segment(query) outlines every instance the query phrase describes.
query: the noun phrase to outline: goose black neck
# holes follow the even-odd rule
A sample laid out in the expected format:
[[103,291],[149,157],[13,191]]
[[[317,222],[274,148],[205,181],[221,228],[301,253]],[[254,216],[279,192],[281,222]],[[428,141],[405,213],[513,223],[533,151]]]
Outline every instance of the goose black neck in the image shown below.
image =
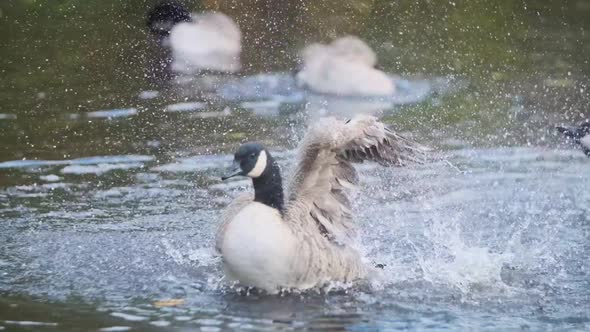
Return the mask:
[[276,162],[268,155],[268,165],[264,172],[258,177],[253,179],[253,184],[255,192],[255,196],[254,201],[259,202],[276,209],[283,213],[284,211],[284,197],[280,170]]

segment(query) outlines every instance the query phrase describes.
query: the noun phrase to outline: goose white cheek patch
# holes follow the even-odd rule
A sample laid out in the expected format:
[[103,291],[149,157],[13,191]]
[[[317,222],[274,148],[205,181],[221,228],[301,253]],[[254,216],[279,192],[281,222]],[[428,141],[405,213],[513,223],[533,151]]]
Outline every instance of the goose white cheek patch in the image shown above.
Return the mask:
[[266,167],[267,163],[267,156],[265,151],[261,151],[257,159],[256,163],[254,167],[247,175],[248,176],[254,178],[256,178],[260,176],[264,171]]

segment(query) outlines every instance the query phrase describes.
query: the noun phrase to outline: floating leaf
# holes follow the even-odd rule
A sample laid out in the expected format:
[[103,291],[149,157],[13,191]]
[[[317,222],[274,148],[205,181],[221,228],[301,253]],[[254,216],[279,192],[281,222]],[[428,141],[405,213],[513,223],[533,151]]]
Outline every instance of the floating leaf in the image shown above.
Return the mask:
[[166,307],[178,306],[181,305],[185,303],[185,300],[183,299],[169,299],[165,300],[162,300],[156,301],[152,304],[157,308],[161,308]]

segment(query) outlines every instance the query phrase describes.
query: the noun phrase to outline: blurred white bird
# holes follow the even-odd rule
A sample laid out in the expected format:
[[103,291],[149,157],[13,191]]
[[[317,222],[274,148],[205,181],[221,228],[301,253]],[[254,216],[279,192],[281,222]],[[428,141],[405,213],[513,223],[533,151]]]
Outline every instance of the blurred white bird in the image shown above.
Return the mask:
[[297,74],[298,83],[318,93],[346,96],[387,96],[395,94],[395,86],[391,78],[381,71],[375,68],[377,59],[375,54],[368,45],[358,38],[353,36],[347,36],[338,39],[327,45],[316,43],[307,46],[302,52],[303,69]]
[[210,71],[232,73],[239,71],[241,67],[240,59],[241,47],[241,33],[239,27],[230,17],[218,12],[207,12],[190,14],[183,5],[175,1],[164,1],[154,7],[148,16],[148,26],[153,34],[158,36],[161,44],[171,50],[171,57],[170,70],[181,73],[197,73],[203,71]]

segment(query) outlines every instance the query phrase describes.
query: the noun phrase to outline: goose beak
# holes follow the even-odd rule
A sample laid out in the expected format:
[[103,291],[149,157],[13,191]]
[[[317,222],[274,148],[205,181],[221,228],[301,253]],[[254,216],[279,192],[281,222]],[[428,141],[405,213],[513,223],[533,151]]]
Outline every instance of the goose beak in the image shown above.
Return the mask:
[[232,165],[228,171],[228,175],[222,176],[221,179],[223,181],[233,177],[238,176],[244,175],[242,169],[240,168],[240,164],[236,161],[234,161]]

